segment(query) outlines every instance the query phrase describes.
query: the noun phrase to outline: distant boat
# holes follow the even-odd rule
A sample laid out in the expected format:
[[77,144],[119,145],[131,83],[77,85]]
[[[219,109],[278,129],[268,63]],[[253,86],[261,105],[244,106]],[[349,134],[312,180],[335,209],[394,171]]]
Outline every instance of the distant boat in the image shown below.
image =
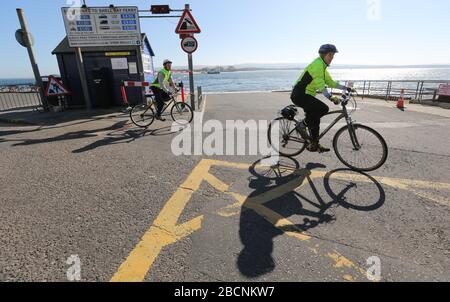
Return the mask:
[[207,71],[207,74],[220,74],[221,72],[220,68],[215,68],[217,69],[211,69]]

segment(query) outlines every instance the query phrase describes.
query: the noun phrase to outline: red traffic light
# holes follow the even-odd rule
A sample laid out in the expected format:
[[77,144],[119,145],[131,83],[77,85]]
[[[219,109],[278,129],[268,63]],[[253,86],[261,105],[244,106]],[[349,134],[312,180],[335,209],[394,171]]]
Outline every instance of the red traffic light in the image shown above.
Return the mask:
[[171,10],[169,6],[170,5],[153,5],[152,4],[151,9],[152,14],[168,14],[172,11]]

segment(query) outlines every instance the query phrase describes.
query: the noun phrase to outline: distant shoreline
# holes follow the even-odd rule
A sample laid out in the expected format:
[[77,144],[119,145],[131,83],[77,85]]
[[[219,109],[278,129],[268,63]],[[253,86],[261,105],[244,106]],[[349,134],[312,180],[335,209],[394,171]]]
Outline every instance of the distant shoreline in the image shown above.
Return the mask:
[[[450,69],[450,65],[412,65],[400,66],[382,65],[376,66],[354,65],[356,66],[348,65],[336,65],[334,66],[330,66],[330,69],[413,69],[417,68],[428,69]],[[302,66],[286,67],[247,67],[243,68],[233,67],[220,67],[223,68],[220,72],[231,72],[254,71],[275,71],[279,70],[283,71],[290,70],[300,70],[305,69],[306,65]],[[206,72],[206,69],[218,69],[218,67],[205,67],[193,70],[196,72]],[[175,69],[183,69],[183,67]]]
[[[405,65],[403,66],[387,65],[334,65],[329,67],[332,69],[389,69],[414,69],[418,68],[423,69],[450,69],[450,65]],[[269,67],[232,67],[226,66],[220,71],[223,73],[244,72],[263,71],[297,71],[302,70],[307,66],[306,65],[302,66],[291,66]],[[34,82],[34,78],[31,76],[28,77],[0,78],[0,82]],[[212,67],[206,67],[202,66],[202,67],[194,70],[194,72],[198,74],[205,73],[207,68],[214,69],[218,68],[218,66]],[[175,70],[183,70],[187,69],[187,67],[174,67]],[[6,83],[1,85],[7,85]]]

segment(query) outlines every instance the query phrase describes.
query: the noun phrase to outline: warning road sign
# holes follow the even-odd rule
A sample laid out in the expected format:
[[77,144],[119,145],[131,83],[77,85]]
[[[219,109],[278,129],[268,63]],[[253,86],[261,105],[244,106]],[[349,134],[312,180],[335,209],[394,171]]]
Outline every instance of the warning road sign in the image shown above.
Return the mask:
[[178,24],[176,31],[177,34],[189,34],[200,33],[201,31],[193,16],[192,15],[189,10],[185,10]]
[[69,90],[64,87],[63,84],[54,77],[53,76],[49,76],[48,79],[48,83],[47,88],[45,92],[45,96],[56,96],[65,95],[70,93]]

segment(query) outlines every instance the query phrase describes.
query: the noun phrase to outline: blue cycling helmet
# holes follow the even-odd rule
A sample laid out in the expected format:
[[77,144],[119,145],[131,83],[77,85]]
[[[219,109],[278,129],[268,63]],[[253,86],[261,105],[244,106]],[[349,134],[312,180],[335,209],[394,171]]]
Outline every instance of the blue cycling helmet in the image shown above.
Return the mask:
[[337,53],[339,52],[335,45],[329,44],[324,44],[326,45],[322,45],[319,50],[319,54]]

